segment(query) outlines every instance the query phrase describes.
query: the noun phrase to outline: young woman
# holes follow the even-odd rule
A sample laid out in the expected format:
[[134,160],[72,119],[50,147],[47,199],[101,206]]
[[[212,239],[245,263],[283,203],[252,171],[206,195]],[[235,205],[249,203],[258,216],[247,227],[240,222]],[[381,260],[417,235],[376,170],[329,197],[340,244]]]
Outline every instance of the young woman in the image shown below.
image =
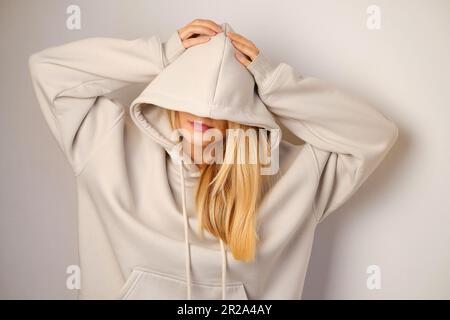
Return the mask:
[[[364,101],[316,78],[299,75],[286,63],[273,64],[250,40],[234,32],[228,23],[218,24],[210,20],[196,19],[172,34],[165,43],[155,36],[130,40],[90,38],[48,48],[31,56],[29,62],[33,83],[42,112],[59,146],[66,156],[76,178],[79,206],[79,242],[81,273],[80,298],[163,299],[300,299],[316,226],[348,199],[375,169],[396,141],[398,130],[392,120]],[[136,82],[148,85],[128,108],[107,94]],[[295,135],[301,143],[293,143],[281,138],[281,128]],[[257,154],[256,161],[238,161],[242,156],[247,160]]]

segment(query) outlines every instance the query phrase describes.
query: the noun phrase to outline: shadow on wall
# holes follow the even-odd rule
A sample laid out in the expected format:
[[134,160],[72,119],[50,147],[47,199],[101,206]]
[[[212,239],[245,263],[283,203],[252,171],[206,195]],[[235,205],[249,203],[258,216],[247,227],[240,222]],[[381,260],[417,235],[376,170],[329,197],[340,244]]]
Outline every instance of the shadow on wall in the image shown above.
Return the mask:
[[[351,198],[319,225],[317,229],[305,282],[302,299],[332,299],[329,294],[329,284],[332,283],[333,272],[333,263],[340,258],[334,255],[336,242],[341,236],[342,232],[349,229],[345,226],[349,220],[364,219],[362,216],[367,208],[380,199],[389,199],[389,195],[386,193],[387,186],[396,179],[396,169],[408,155],[410,148],[410,139],[408,133],[401,128],[398,121],[394,120],[399,128],[399,136],[397,141],[380,165],[360,188],[355,195],[356,196]],[[351,297],[355,300],[364,297]],[[384,110],[392,110],[389,107]],[[365,270],[361,271],[365,276]]]

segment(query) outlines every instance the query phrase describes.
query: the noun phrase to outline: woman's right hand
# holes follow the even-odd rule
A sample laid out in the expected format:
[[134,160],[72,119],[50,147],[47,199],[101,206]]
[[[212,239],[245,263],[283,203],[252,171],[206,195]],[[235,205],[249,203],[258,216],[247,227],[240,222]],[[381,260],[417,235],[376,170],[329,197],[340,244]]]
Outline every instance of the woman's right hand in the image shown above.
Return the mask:
[[209,41],[211,37],[223,31],[220,25],[211,20],[205,19],[196,19],[191,22],[185,26],[177,30],[184,47],[186,48]]

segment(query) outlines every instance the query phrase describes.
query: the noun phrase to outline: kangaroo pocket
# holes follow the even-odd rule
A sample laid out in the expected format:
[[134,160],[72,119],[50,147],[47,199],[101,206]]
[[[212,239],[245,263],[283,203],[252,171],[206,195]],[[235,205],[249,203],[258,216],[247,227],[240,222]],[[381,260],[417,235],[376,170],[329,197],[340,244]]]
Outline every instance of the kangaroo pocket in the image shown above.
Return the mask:
[[[135,267],[132,271],[120,292],[118,298],[128,300],[162,300],[187,299],[187,283],[184,279],[145,268],[141,267]],[[222,288],[221,283],[210,283],[192,280],[191,285],[191,298],[200,300],[215,299],[220,300],[222,297]],[[243,300],[248,299],[244,286],[242,282],[227,282],[225,288],[226,299]]]

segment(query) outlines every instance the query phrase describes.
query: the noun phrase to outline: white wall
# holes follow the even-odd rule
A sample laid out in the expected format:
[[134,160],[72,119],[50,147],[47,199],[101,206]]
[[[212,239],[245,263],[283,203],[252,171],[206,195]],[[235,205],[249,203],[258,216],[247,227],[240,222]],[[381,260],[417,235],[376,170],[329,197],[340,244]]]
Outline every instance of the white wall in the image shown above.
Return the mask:
[[[450,298],[450,142],[450,2],[445,0],[313,1],[168,1],[75,1],[48,1],[0,0],[1,73],[0,142],[2,153],[0,164],[0,298],[73,298],[76,294],[65,289],[66,266],[77,263],[76,206],[75,184],[70,170],[44,122],[32,90],[27,67],[27,58],[32,53],[49,46],[91,36],[106,36],[129,38],[158,34],[165,40],[170,33],[196,18],[207,18],[220,22],[229,22],[237,32],[248,37],[275,62],[283,61],[292,65],[301,73],[323,78],[364,97],[393,118],[400,128],[399,140],[385,160],[352,199],[332,215],[318,228],[303,298],[337,299]],[[82,30],[72,31],[65,28],[66,9],[69,4],[79,4],[82,11]],[[381,290],[368,290],[366,286],[366,267],[377,264],[381,269]],[[381,30],[368,30],[366,8],[372,4],[378,5],[381,10]]]

